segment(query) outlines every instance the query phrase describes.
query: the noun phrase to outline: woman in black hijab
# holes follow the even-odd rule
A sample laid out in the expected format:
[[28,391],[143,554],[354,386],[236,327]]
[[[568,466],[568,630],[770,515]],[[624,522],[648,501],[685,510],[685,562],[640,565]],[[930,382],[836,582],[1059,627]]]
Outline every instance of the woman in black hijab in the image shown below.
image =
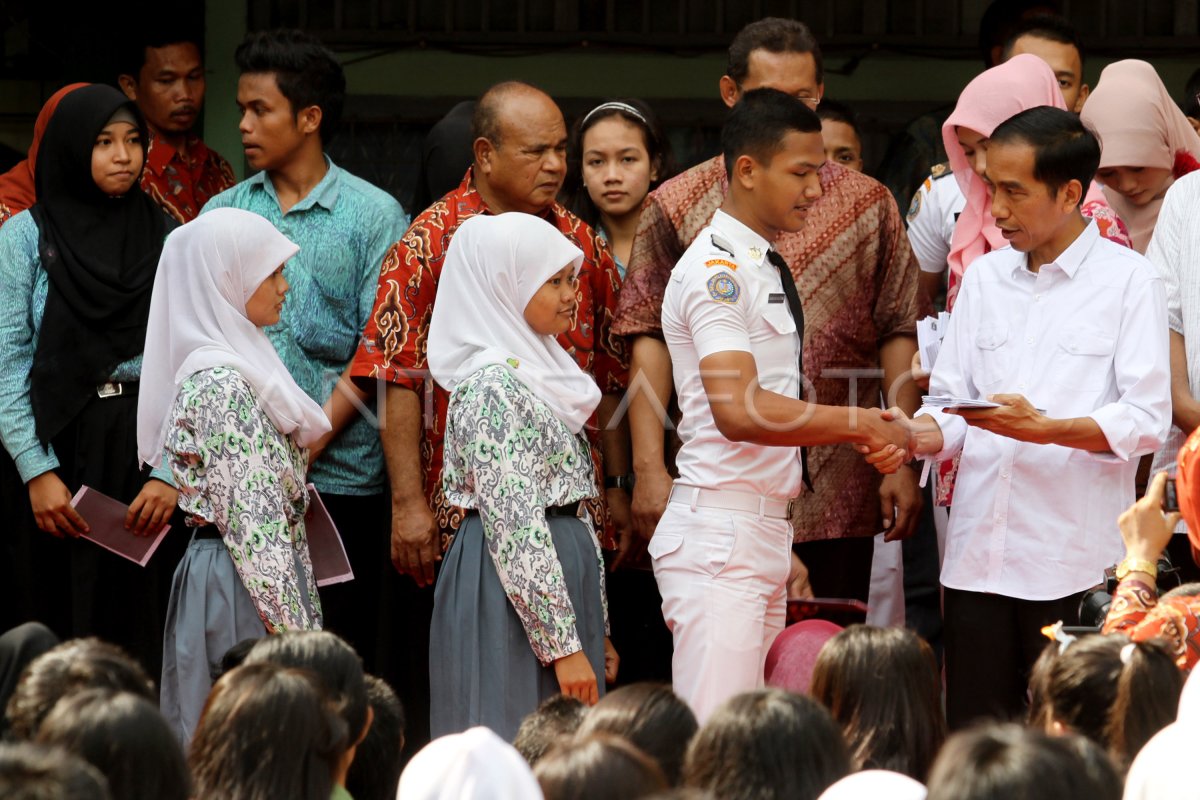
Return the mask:
[[136,448],[137,391],[151,291],[164,237],[174,224],[138,186],[148,134],[137,107],[114,88],[91,84],[66,96],[46,129],[36,165],[37,204],[0,227],[0,407],[0,436],[28,490],[29,506],[9,519],[32,515],[37,527],[58,539],[26,529],[29,611],[64,637],[94,634],[126,646],[152,670],[160,659],[166,584],[175,565],[161,550],[146,570],[75,537],[89,529],[71,505],[71,496],[84,484],[131,505],[126,524],[131,536],[156,534],[171,515],[177,499],[168,470],[140,471]]

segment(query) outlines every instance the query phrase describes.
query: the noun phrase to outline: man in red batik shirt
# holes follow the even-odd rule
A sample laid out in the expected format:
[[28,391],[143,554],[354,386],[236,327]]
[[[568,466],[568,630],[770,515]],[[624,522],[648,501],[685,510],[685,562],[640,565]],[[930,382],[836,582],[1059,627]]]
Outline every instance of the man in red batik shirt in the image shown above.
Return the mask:
[[182,224],[194,220],[208,200],[237,182],[228,161],[208,147],[193,130],[203,107],[206,84],[201,51],[192,32],[163,30],[146,33],[132,43],[118,79],[121,90],[135,102],[145,118],[150,134],[141,186],[167,213]]
[[[621,280],[610,253],[591,228],[554,201],[565,177],[566,127],[560,110],[549,96],[526,83],[506,82],[490,88],[480,99],[473,119],[474,161],[460,185],[418,216],[402,239],[387,252],[381,269],[375,305],[349,373],[361,386],[371,379],[386,382],[386,413],[381,434],[393,503],[392,558],[397,570],[413,577],[419,586],[433,585],[435,562],[441,558],[442,540],[461,523],[465,511],[448,504],[442,490],[442,452],[448,394],[426,374],[427,333],[438,281],[449,242],[460,223],[475,215],[516,211],[538,215],[554,225],[585,254],[579,277],[579,306],[574,326],[558,340],[594,378],[605,395],[595,421],[600,430],[593,435],[598,481],[628,474],[627,442],[620,432],[606,430],[628,380],[624,342],[609,331]],[[604,533],[610,512],[617,535],[629,540],[628,495],[622,488],[597,489],[606,502],[592,503],[591,511],[603,544],[613,546]]]

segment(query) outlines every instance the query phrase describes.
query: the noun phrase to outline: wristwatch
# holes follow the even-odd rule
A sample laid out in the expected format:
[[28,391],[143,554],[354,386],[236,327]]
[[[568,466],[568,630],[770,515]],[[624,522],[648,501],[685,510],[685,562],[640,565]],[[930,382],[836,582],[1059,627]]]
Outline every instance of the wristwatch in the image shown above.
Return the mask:
[[1118,581],[1124,580],[1131,572],[1141,572],[1149,575],[1152,579],[1157,580],[1157,576],[1158,568],[1156,563],[1147,560],[1134,558],[1126,558],[1116,566],[1115,575]]
[[633,486],[633,476],[629,474],[622,474],[624,475],[610,476],[605,477],[605,489],[622,489],[627,491],[631,491]]

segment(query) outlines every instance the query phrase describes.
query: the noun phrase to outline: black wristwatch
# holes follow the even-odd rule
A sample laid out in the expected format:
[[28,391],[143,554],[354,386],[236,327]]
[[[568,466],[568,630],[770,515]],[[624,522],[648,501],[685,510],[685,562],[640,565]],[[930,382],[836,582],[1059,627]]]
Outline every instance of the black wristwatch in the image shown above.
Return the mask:
[[614,476],[607,476],[605,479],[605,489],[622,489],[628,491],[632,490],[634,481],[634,477],[630,474],[625,474]]

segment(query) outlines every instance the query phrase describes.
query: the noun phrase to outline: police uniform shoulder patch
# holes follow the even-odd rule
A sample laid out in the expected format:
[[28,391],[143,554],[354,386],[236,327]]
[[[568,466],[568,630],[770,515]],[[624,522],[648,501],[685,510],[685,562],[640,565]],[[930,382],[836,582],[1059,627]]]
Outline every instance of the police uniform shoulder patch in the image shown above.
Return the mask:
[[726,259],[716,258],[718,259],[710,259],[705,261],[705,267],[726,267],[732,270],[736,271],[738,267],[736,263]]
[[913,197],[906,216],[907,222],[912,223],[918,215],[921,209],[923,192],[919,190]]
[[707,286],[710,296],[714,301],[729,304],[737,303],[740,297],[740,286],[731,274],[723,271],[714,275],[708,279]]
[[930,173],[932,178],[936,180],[953,174],[950,166],[948,162],[944,162],[933,166]]

